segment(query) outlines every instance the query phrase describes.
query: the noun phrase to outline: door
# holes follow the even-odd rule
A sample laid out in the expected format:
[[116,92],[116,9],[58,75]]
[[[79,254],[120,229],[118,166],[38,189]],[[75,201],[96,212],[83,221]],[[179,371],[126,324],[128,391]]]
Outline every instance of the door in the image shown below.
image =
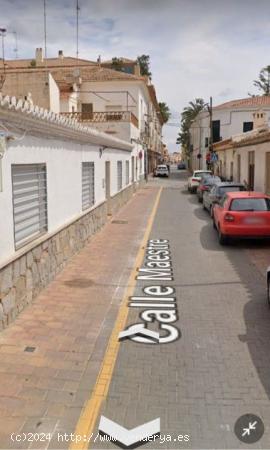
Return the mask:
[[135,175],[134,170],[135,172],[135,167],[134,156],[132,156],[132,182],[136,181],[135,180]]
[[237,156],[237,180],[240,184],[241,180],[241,156],[239,153]]
[[248,182],[249,188],[250,190],[254,190],[254,181],[255,163],[255,153],[254,151],[250,151],[249,153],[248,151]]
[[233,181],[233,161],[231,161],[230,164],[230,181]]
[[267,152],[266,155],[266,166],[265,183],[265,191],[269,196],[270,192],[270,152]]
[[81,108],[81,110],[82,114],[81,113],[82,120],[92,120],[93,118],[93,104],[91,103],[82,103]]
[[107,214],[110,215],[111,213],[111,196],[110,192],[111,184],[111,178],[110,165],[110,161],[106,161],[105,164],[105,192],[107,204]]

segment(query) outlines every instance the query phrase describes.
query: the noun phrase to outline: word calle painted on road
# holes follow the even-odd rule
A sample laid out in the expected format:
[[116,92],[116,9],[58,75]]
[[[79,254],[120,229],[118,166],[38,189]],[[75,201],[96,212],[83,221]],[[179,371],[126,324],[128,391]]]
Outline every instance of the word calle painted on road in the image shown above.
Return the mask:
[[[174,287],[157,284],[144,287],[142,296],[133,296],[129,298],[129,308],[145,308],[139,315],[143,323],[131,325],[124,331],[119,334],[119,340],[128,339],[138,343],[157,344],[171,343],[181,337],[181,332],[174,324],[178,319],[178,314]],[[154,281],[169,281],[173,280],[173,275],[171,257],[169,246],[169,241],[164,239],[149,240],[146,251],[146,259],[144,267],[140,268],[138,272],[137,280]],[[157,332],[148,329],[147,324],[157,322],[159,330],[163,331],[162,336]]]

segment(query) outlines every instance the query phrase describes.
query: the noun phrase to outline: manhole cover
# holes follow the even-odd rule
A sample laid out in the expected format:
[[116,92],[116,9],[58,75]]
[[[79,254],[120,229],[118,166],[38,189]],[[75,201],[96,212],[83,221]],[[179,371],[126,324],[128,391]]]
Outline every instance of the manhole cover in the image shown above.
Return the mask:
[[114,220],[110,223],[115,224],[126,224],[129,222],[126,220]]
[[67,280],[64,284],[70,287],[85,288],[89,287],[95,284],[93,280],[89,279],[78,278],[76,279],[72,279],[68,281]]

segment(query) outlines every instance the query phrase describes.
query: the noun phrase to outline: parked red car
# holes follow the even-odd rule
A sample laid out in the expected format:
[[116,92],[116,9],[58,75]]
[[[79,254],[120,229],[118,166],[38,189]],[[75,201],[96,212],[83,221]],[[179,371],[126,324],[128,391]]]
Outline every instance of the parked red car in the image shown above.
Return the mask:
[[229,238],[270,238],[270,196],[257,192],[241,192],[229,192],[217,203],[213,204],[213,225],[217,230],[220,244],[225,245]]

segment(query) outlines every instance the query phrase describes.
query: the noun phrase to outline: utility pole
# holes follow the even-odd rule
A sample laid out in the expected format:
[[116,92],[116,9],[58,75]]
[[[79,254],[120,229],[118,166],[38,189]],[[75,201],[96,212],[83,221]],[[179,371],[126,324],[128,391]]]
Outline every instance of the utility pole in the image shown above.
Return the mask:
[[46,4],[46,0],[44,0],[43,4],[44,14],[44,48],[45,64],[46,66],[47,58],[47,19]]
[[209,110],[209,125],[210,129],[209,144],[209,148],[211,154],[213,151],[213,121],[212,114],[213,116],[212,109],[212,97],[210,97]]
[[79,54],[79,10],[80,12],[79,4],[79,0],[77,0],[76,5],[76,56],[78,60]]

